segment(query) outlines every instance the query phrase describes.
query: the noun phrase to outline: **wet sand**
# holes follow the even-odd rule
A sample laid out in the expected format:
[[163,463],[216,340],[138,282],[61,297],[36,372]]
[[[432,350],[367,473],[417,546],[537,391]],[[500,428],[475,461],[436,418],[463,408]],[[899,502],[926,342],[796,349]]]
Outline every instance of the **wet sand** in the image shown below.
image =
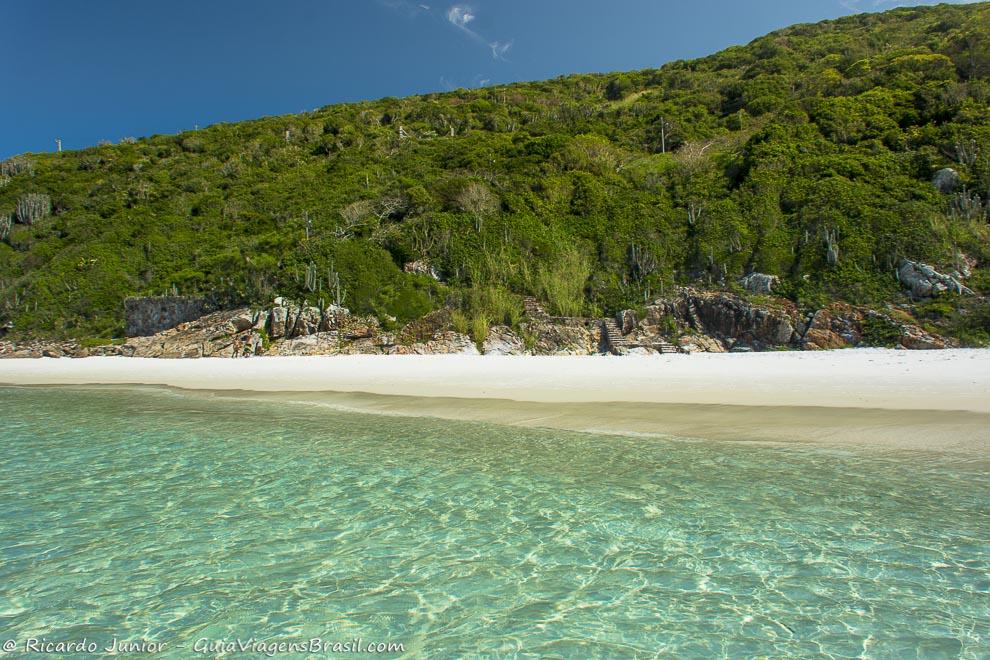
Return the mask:
[[607,357],[351,356],[176,360],[112,358],[0,360],[0,383],[20,385],[157,385],[209,391],[218,396],[276,399],[381,414],[414,415],[604,433],[655,434],[762,442],[813,441],[841,444],[873,445],[914,450],[943,450],[985,454],[990,447],[990,350],[965,350],[918,352],[869,349],[823,352]]

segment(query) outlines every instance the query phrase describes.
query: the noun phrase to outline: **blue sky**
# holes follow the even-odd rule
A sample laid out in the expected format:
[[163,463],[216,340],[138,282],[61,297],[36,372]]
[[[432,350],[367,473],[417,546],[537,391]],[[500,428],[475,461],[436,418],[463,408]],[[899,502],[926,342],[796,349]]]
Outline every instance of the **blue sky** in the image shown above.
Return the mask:
[[339,102],[549,78],[568,73],[654,68],[670,60],[702,56],[787,25],[926,2],[883,0],[474,0],[467,2],[421,0],[0,0],[0,26],[5,62],[0,69],[0,159],[24,151],[53,151],[58,136],[66,149],[87,147],[98,141],[170,133],[218,122],[297,112]]

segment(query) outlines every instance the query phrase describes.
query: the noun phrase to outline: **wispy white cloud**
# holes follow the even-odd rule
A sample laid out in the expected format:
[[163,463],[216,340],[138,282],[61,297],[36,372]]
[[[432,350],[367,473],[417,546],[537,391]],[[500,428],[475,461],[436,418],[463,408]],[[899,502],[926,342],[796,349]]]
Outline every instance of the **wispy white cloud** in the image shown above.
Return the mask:
[[477,14],[472,7],[466,4],[456,4],[449,7],[445,13],[441,10],[434,11],[432,7],[428,4],[414,0],[375,0],[381,6],[405,14],[411,18],[424,14],[436,16],[443,15],[449,23],[466,35],[473,41],[487,48],[491,53],[493,59],[506,61],[506,56],[513,45],[513,40],[490,40],[483,36],[472,24],[477,19]]
[[476,14],[470,6],[463,4],[458,4],[450,7],[446,14],[448,22],[460,30],[475,42],[489,48],[495,60],[505,60],[505,56],[512,46],[512,40],[506,41],[492,41],[487,39],[469,25],[476,19]]
[[473,12],[467,5],[454,5],[447,11],[447,18],[450,23],[477,36],[477,35],[466,26],[476,18]]

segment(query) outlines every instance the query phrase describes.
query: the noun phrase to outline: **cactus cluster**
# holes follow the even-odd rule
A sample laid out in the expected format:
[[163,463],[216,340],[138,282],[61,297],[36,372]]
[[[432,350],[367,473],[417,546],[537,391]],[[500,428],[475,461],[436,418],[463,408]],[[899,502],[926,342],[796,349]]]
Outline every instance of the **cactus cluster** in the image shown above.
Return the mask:
[[21,223],[27,225],[31,225],[50,214],[51,208],[51,200],[48,195],[40,193],[29,193],[24,195],[18,200],[16,210],[17,220]]
[[8,177],[12,177],[22,173],[33,173],[34,168],[34,164],[32,160],[24,156],[17,156],[1,162],[0,163],[0,176]]
[[969,221],[986,219],[990,219],[990,203],[984,203],[979,194],[974,193],[965,189],[953,196],[950,203],[950,212],[953,218]]

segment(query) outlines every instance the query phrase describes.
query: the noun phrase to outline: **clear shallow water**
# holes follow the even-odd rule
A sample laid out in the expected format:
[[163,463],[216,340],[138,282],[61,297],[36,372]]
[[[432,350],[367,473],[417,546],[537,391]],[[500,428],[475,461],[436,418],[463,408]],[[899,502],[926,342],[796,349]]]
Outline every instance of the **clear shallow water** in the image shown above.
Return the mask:
[[932,455],[602,436],[339,412],[300,405],[226,400],[164,390],[0,389],[0,638],[66,640],[155,639],[169,643],[165,656],[189,657],[197,639],[350,640],[402,642],[409,656],[676,656],[987,657],[990,653],[990,480],[985,463]]

